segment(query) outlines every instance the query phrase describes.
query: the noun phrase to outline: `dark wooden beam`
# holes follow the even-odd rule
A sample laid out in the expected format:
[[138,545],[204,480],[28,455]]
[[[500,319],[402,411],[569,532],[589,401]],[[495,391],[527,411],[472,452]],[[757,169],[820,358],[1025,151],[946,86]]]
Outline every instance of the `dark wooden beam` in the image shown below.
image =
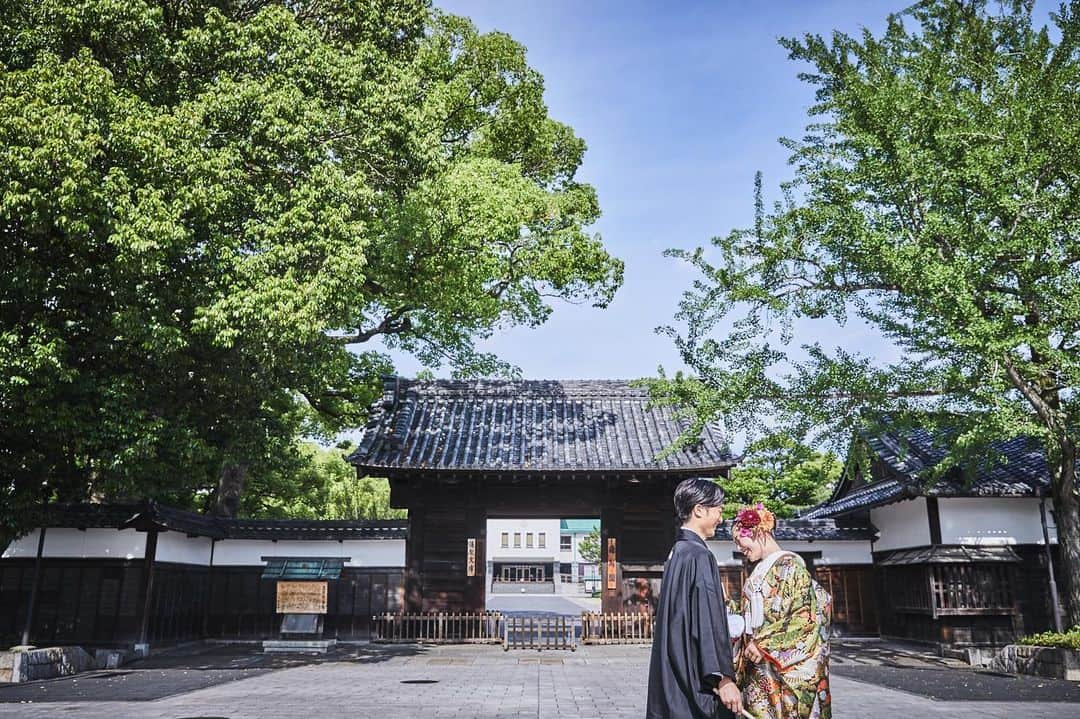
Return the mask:
[[46,526],[39,527],[39,535],[30,596],[26,619],[21,639],[21,645],[29,645],[31,636],[40,583],[43,549],[46,531]]
[[147,533],[143,564],[144,580],[142,590],[142,610],[140,618],[139,644],[147,648],[150,617],[152,609],[154,569],[158,537],[158,531],[152,530]]
[[928,497],[926,500],[930,540],[931,545],[938,545],[942,544],[942,537],[939,502],[938,497]]

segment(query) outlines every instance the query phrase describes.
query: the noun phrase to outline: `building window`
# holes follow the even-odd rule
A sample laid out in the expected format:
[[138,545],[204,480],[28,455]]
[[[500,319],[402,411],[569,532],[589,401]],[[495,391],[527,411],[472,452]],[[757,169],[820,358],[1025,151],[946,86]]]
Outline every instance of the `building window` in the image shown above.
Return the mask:
[[521,548],[521,533],[514,533],[514,548]]
[[501,532],[501,548],[509,548],[509,532]]
[[552,579],[546,574],[547,565],[502,565],[499,569],[499,576],[501,581],[506,582],[526,582],[530,583],[539,582],[548,582]]
[[538,535],[538,548],[546,548],[546,533],[541,531]]
[[526,548],[533,548],[534,536],[532,532],[526,533]]
[[560,535],[560,551],[572,551],[572,539],[571,535]]

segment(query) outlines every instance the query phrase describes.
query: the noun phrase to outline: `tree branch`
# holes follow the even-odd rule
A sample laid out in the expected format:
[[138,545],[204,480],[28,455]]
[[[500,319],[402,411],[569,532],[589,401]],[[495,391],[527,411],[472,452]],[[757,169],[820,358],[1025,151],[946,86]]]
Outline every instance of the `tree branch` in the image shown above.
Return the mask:
[[401,308],[389,314],[377,325],[367,330],[359,331],[353,335],[335,336],[331,338],[338,344],[347,345],[364,343],[379,335],[401,334],[412,330],[412,324],[410,318],[406,316],[411,308]]

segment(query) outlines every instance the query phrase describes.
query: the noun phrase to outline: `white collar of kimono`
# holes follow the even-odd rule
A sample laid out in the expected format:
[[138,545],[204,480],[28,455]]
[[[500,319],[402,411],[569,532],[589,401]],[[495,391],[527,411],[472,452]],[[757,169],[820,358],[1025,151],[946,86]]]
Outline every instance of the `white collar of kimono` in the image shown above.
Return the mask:
[[761,626],[764,622],[764,603],[763,588],[766,576],[776,562],[785,555],[789,555],[795,558],[798,562],[803,563],[802,557],[792,552],[781,549],[773,552],[760,561],[744,585],[744,592],[748,601],[744,611],[744,616],[747,634],[752,635],[754,629]]

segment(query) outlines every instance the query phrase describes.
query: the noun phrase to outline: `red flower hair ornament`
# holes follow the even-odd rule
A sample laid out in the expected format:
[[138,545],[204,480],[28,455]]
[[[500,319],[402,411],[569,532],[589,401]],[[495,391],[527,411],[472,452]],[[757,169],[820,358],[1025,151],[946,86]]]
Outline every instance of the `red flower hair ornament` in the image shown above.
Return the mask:
[[752,537],[764,532],[772,532],[775,527],[775,515],[762,504],[758,503],[753,507],[745,507],[739,510],[733,522],[732,530],[734,535],[745,537]]

